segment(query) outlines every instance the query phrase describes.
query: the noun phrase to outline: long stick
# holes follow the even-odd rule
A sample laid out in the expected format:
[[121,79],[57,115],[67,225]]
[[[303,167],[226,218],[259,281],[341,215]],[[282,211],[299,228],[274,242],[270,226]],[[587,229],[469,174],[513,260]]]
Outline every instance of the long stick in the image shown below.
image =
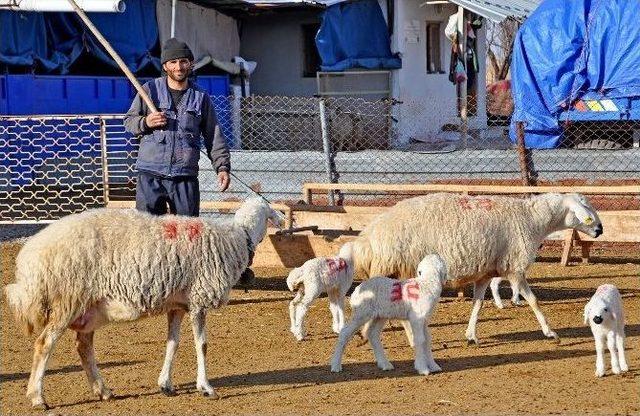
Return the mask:
[[77,14],[107,51],[134,86],[140,96],[151,111],[154,112],[158,111],[153,102],[132,73],[116,52],[93,24],[84,12],[78,5],[75,0],[68,0]]

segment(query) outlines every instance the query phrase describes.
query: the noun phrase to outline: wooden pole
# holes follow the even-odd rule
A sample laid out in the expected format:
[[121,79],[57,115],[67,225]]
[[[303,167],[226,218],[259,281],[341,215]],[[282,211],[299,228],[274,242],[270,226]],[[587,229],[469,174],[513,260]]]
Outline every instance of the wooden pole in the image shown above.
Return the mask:
[[521,173],[522,183],[525,187],[531,185],[530,177],[530,173],[526,153],[527,151],[525,141],[524,122],[517,122],[516,127],[517,143],[517,147],[519,159]]
[[153,102],[132,73],[116,52],[93,24],[84,12],[78,5],[75,0],[68,0],[77,14],[107,51],[134,86],[136,90],[150,110],[153,112],[157,112],[158,110]]

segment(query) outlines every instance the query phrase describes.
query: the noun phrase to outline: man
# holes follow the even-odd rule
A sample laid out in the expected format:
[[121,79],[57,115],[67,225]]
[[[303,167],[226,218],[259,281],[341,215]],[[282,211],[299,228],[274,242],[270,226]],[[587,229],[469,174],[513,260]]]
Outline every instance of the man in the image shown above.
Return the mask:
[[197,87],[188,78],[193,66],[193,55],[187,44],[173,38],[166,40],[161,53],[162,68],[168,75],[148,82],[143,87],[159,110],[152,113],[138,94],[135,98],[125,118],[125,127],[127,131],[141,138],[137,163],[138,174],[136,193],[136,209],[158,215],[167,214],[167,204],[171,214],[198,216],[200,197],[198,177],[198,162],[200,155],[200,141],[203,136],[206,151],[217,174],[219,190],[224,191],[229,187],[230,158],[228,147],[218,124],[212,102],[208,94]]

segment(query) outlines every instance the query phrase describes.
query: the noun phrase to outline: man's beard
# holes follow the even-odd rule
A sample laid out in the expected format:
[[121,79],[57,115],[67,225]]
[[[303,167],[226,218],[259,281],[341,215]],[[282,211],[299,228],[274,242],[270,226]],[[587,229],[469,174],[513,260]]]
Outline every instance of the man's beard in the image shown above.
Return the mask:
[[171,72],[167,71],[167,76],[173,80],[174,81],[178,82],[182,82],[186,80],[188,78],[190,71],[186,70],[182,76],[181,76],[173,72]]

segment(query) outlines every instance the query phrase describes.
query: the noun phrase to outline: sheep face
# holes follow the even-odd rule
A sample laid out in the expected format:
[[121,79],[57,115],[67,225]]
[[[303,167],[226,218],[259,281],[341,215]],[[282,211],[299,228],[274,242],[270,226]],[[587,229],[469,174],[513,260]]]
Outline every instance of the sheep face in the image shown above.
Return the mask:
[[422,259],[418,265],[417,270],[417,276],[419,279],[426,278],[436,278],[442,286],[446,282],[447,276],[447,269],[446,265],[444,261],[439,255],[435,254],[429,254]]
[[596,238],[602,234],[603,230],[602,224],[596,211],[585,197],[579,194],[568,194],[563,197],[564,206],[567,208],[567,213],[564,220],[564,224],[567,228],[571,228],[582,232],[594,238]]
[[604,300],[598,298],[594,298],[585,306],[584,315],[585,324],[591,322],[604,328],[610,328],[615,327],[615,323],[617,319],[615,312],[612,309]]

